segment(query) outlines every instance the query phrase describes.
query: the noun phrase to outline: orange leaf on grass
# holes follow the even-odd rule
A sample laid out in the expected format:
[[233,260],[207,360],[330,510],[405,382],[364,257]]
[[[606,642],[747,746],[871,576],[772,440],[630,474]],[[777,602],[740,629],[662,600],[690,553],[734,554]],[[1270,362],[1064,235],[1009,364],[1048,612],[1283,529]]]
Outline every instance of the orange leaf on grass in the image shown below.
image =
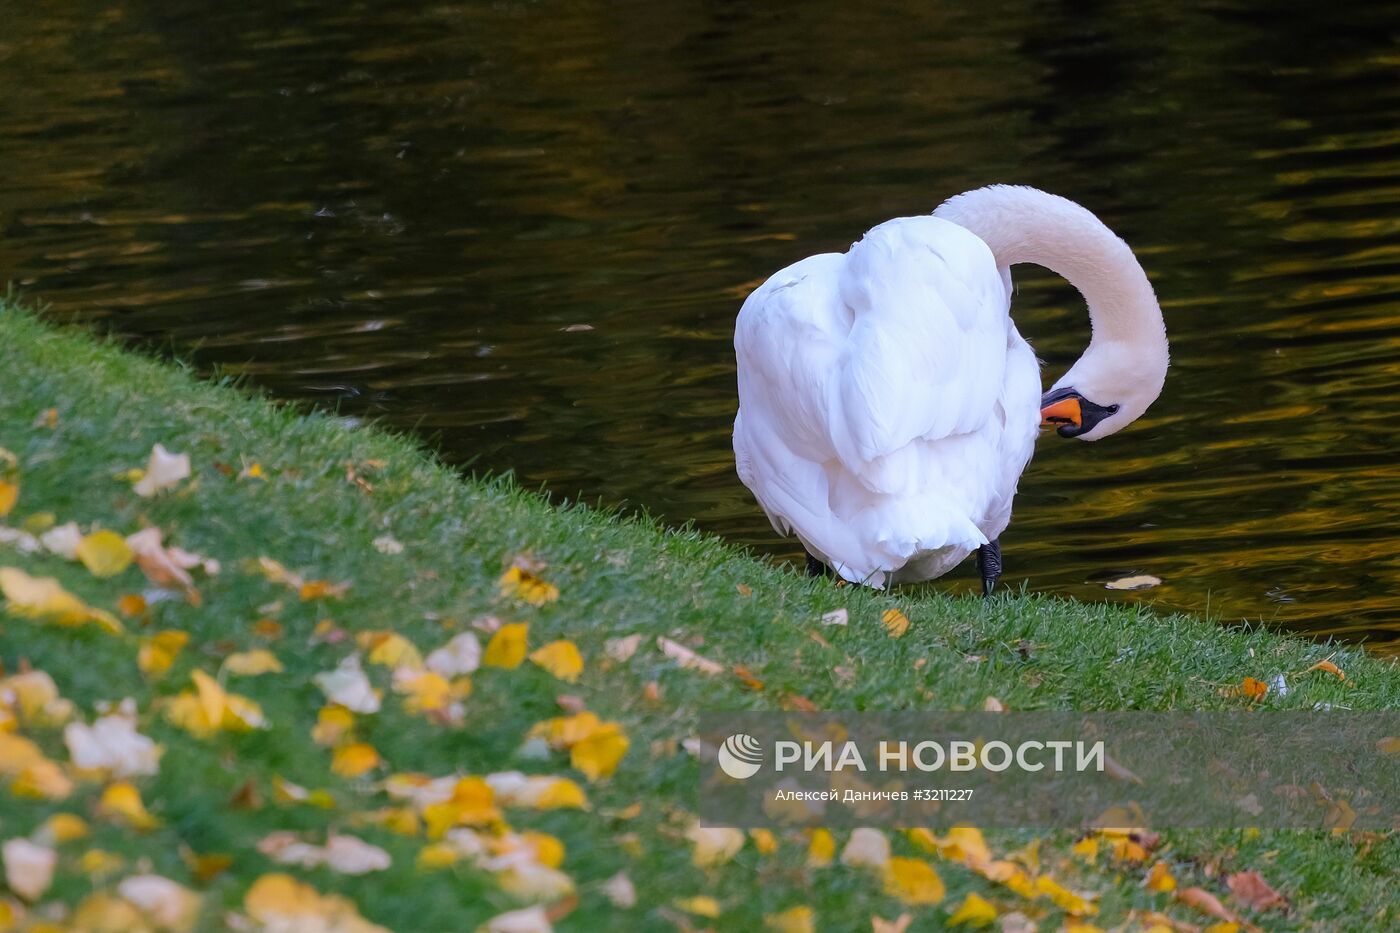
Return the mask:
[[1259,911],[1275,908],[1286,908],[1289,902],[1265,881],[1258,871],[1248,870],[1232,874],[1227,877],[1226,882],[1233,896],[1254,910]]
[[1307,669],[1307,672],[1318,671],[1324,672],[1333,675],[1340,681],[1345,681],[1345,673],[1330,660],[1322,660]]

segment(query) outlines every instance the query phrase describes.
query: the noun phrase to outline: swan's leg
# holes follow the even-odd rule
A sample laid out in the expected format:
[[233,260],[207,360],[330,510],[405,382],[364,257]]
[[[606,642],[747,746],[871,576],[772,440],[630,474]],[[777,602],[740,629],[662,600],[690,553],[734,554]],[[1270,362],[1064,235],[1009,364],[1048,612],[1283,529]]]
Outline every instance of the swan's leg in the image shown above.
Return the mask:
[[999,539],[995,539],[978,549],[978,566],[982,580],[983,592],[984,597],[991,595],[1002,572],[1002,557]]
[[806,566],[808,575],[815,577],[829,577],[831,572],[828,567],[822,562],[804,549],[806,557]]

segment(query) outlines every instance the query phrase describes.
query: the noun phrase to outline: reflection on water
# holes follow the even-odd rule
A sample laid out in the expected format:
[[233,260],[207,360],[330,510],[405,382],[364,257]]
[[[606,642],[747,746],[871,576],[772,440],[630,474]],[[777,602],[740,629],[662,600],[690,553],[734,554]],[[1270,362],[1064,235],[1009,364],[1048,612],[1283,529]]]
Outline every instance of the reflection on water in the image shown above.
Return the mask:
[[[1193,12],[1167,2],[1116,5],[1089,18],[1076,6],[1011,1],[973,6],[816,2],[769,13],[739,2],[401,3],[295,0],[256,11],[234,4],[108,0],[9,8],[0,61],[7,98],[0,130],[0,273],[65,317],[95,320],[246,374],[272,390],[420,431],[453,458],[568,496],[642,507],[788,557],[733,474],[728,435],[735,402],[731,333],[741,296],[767,274],[805,254],[839,249],[884,218],[929,210],[947,195],[992,181],[1026,182],[1082,200],[1136,246],[1164,301],[1175,359],[1164,397],[1131,432],[1092,446],[1046,437],[1026,477],[1006,546],[1010,581],[1088,599],[1120,598],[1380,642],[1400,636],[1396,431],[1400,410],[1400,11],[1375,3],[1344,18],[1317,3],[1226,0]],[[1052,275],[1022,269],[1015,315],[1054,376],[1076,357],[1088,334],[1081,301]],[[1167,582],[1148,594],[1110,595],[1096,580],[1123,571],[1151,572]],[[971,588],[971,568],[943,587]]]

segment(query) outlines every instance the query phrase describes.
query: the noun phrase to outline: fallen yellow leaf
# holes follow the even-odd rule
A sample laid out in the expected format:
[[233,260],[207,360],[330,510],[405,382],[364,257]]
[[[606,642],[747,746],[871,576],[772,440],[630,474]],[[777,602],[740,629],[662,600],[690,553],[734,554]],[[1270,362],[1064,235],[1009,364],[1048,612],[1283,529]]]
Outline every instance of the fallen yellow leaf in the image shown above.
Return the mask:
[[712,919],[718,918],[721,913],[721,907],[718,901],[713,897],[701,895],[692,897],[676,899],[673,903],[679,909],[687,913]]
[[997,913],[995,907],[989,902],[975,893],[969,893],[959,907],[949,918],[947,922],[949,926],[961,925],[965,924],[973,928],[986,926],[996,921]]
[[363,632],[356,639],[362,650],[368,650],[367,660],[371,663],[395,669],[406,668],[413,670],[421,670],[425,667],[422,655],[414,644],[402,635],[392,632]]
[[836,842],[832,834],[827,829],[816,829],[811,832],[808,850],[807,863],[808,867],[824,867],[830,865],[836,856]]
[[4,448],[0,448],[0,518],[8,515],[16,503],[19,495],[19,468],[18,459],[14,453]]
[[339,895],[323,895],[287,874],[266,874],[255,881],[244,896],[244,910],[261,928],[271,930],[323,930],[347,933],[391,933],[387,929],[364,920],[353,902]]
[[512,623],[503,625],[493,634],[485,649],[482,660],[482,664],[489,667],[512,669],[518,667],[526,656],[529,623]]
[[132,564],[134,554],[123,536],[107,528],[85,535],[79,542],[75,550],[76,556],[93,575],[102,578],[114,576],[123,572]]
[[584,661],[576,645],[570,640],[556,640],[537,649],[529,654],[529,660],[559,679],[571,683],[576,682],[584,669]]
[[337,748],[333,755],[331,767],[332,772],[344,777],[358,777],[375,768],[381,766],[383,762],[377,751],[367,743],[355,742]]
[[235,653],[228,656],[220,667],[224,673],[234,676],[254,676],[270,673],[279,673],[284,671],[284,667],[278,658],[268,649],[254,649],[249,651]]
[[267,723],[260,707],[251,700],[228,692],[213,678],[202,670],[195,669],[191,674],[196,690],[182,692],[170,701],[165,710],[167,719],[198,738],[206,738],[219,731],[242,732],[266,728]]
[[899,638],[906,634],[910,626],[910,621],[906,615],[898,609],[888,609],[882,616],[882,622],[886,629],[889,636],[893,638]]
[[816,928],[815,921],[815,914],[812,908],[804,905],[793,907],[776,914],[766,915],[764,919],[765,928],[773,933],[814,933]]
[[944,898],[946,891],[944,884],[932,866],[922,860],[896,856],[889,859],[884,868],[884,888],[886,893],[912,906],[937,904]]
[[73,814],[60,812],[52,815],[31,835],[34,841],[49,845],[58,845],[84,838],[89,834],[88,824],[81,818]]
[[1159,860],[1152,867],[1148,874],[1144,879],[1143,884],[1148,890],[1165,893],[1175,890],[1177,883],[1175,879],[1171,874],[1165,862]]
[[762,855],[770,855],[777,851],[779,847],[778,838],[769,830],[763,829],[750,830],[749,835],[755,845],[756,850]]
[[1097,913],[1097,907],[1085,898],[1063,886],[1048,876],[1043,875],[1035,880],[1035,889],[1037,893],[1047,896],[1051,901],[1070,914],[1081,915]]
[[148,831],[159,826],[161,822],[147,811],[135,786],[127,782],[118,782],[108,786],[103,792],[98,803],[98,814],[111,821],[128,826],[139,831]]
[[517,561],[499,578],[498,587],[502,597],[518,599],[537,607],[557,600],[559,596],[559,589],[540,578],[532,568],[523,566]]
[[113,634],[120,634],[123,630],[121,623],[109,613],[89,606],[62,587],[56,579],[50,577],[36,578],[15,567],[0,567],[0,591],[5,597],[7,610],[14,615],[65,626],[76,626],[90,622]]
[[342,740],[349,735],[355,724],[354,714],[346,708],[337,704],[330,704],[319,709],[317,724],[313,727],[312,734],[313,741],[322,746],[329,747],[341,744]]
[[169,671],[179,653],[189,641],[189,633],[178,630],[164,630],[140,639],[137,661],[139,670],[147,677],[159,678]]
[[617,723],[603,723],[600,727],[571,747],[571,763],[592,782],[612,775],[629,747],[629,742]]

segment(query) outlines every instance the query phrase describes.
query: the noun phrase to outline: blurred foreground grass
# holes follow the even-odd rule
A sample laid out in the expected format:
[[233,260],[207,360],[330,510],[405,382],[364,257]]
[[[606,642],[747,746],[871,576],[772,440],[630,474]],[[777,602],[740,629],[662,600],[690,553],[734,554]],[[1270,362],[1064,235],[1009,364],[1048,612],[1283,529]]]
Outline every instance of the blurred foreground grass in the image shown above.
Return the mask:
[[[1010,709],[1396,708],[1400,672],[1361,651],[1143,610],[1010,595],[989,601],[838,588],[765,563],[710,537],[548,503],[503,481],[464,479],[408,440],[283,408],[9,308],[0,308],[0,445],[14,456],[0,467],[0,565],[10,610],[0,621],[0,832],[8,889],[0,889],[0,931],[218,929],[450,931],[563,929],[870,930],[875,917],[912,930],[986,922],[1005,929],[1232,929],[1187,889],[1198,888],[1261,929],[1375,930],[1394,922],[1395,834],[1249,831],[1168,833],[1146,845],[1063,833],[986,832],[986,854],[1025,879],[996,882],[977,853],[982,836],[919,838],[887,833],[895,862],[867,838],[693,832],[697,764],[683,748],[700,709],[970,709],[994,697]],[[1228,875],[1256,870],[1291,906],[1257,913],[1227,890]],[[154,445],[189,458],[192,475],[137,494]],[[1240,685],[1282,675],[1292,689],[1251,699]],[[881,620],[893,608],[912,623],[896,638]],[[713,664],[679,662],[663,638]],[[1347,677],[1304,671],[1328,657]],[[820,616],[841,608],[849,624],[824,627]]]

